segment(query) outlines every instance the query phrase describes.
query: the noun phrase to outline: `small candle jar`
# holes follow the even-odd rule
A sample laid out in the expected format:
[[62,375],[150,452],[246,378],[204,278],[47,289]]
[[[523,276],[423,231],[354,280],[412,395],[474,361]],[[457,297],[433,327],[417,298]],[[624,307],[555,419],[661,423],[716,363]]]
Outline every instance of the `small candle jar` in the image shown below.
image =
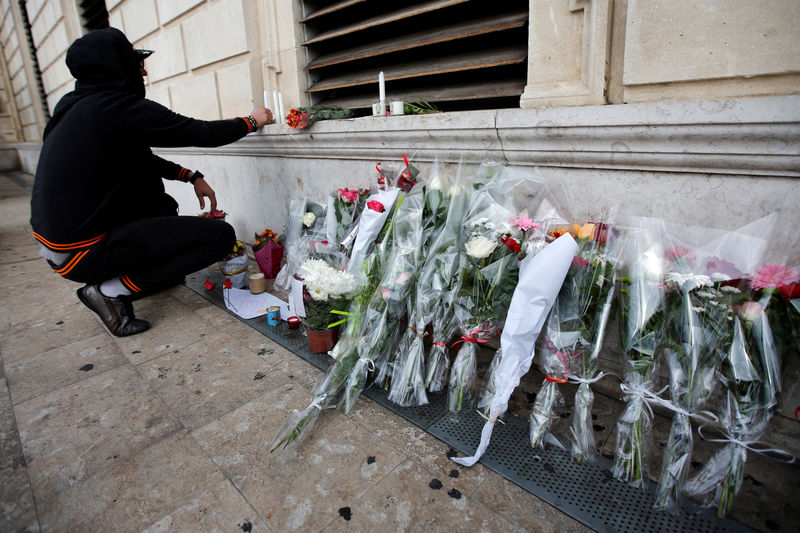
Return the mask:
[[390,104],[390,113],[392,116],[397,115],[404,115],[404,101],[401,99],[393,99]]
[[259,294],[265,292],[266,288],[266,280],[263,273],[253,273],[248,276],[250,290],[252,294]]
[[300,323],[301,322],[299,317],[295,316],[292,316],[287,318],[287,322],[289,329],[296,329],[299,327]]
[[372,112],[373,116],[385,116],[385,102],[379,99],[374,101],[373,100],[372,108]]

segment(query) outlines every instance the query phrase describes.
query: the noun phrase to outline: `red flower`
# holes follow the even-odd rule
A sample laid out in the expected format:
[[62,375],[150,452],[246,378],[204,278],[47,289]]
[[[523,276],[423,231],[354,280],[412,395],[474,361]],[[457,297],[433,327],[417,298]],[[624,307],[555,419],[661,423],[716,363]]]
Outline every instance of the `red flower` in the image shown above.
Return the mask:
[[572,264],[579,266],[582,270],[587,270],[589,266],[589,262],[587,259],[579,257],[580,256],[575,256],[573,259]]
[[301,129],[308,126],[308,121],[310,117],[310,114],[306,112],[301,112],[293,108],[286,117],[287,125],[293,128]]
[[600,244],[606,244],[610,232],[613,237],[617,237],[619,230],[615,227],[607,223],[598,222],[600,223],[595,223],[595,229],[594,240]]
[[791,284],[787,285],[779,286],[779,290],[783,296],[787,299],[796,299],[800,298],[800,284]]
[[520,244],[516,240],[509,236],[504,236],[499,239],[507,248],[515,252],[520,252],[521,250]]
[[410,180],[410,171],[406,170],[402,172],[402,173],[397,183],[398,187],[405,192],[409,192],[415,183],[415,181]]
[[367,203],[368,208],[378,212],[381,213],[385,210],[383,204],[375,200],[372,200]]

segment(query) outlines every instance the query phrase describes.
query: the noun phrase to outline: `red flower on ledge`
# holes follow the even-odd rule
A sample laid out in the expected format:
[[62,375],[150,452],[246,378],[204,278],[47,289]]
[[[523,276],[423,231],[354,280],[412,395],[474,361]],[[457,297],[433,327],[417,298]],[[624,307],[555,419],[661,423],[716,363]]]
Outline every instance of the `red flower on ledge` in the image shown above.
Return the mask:
[[384,205],[382,203],[375,200],[372,200],[367,203],[368,208],[380,213],[384,211],[385,209]]

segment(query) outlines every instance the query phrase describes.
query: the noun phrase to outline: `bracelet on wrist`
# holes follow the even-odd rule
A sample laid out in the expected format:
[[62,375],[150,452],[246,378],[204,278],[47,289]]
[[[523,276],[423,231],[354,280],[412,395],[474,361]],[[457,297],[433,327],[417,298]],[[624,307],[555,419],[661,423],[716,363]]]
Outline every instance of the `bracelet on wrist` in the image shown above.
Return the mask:
[[250,115],[246,117],[246,118],[249,123],[251,127],[251,132],[258,130],[258,124],[255,118],[251,115]]
[[193,186],[194,184],[197,179],[204,178],[204,176],[199,170],[195,170],[193,174],[188,180]]

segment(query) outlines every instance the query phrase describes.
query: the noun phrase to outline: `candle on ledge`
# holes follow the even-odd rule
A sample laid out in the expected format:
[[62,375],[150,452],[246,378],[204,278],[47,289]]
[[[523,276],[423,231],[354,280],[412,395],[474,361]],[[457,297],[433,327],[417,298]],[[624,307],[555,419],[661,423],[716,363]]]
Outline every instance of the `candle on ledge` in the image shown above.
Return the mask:
[[279,110],[278,103],[278,94],[276,89],[273,89],[273,93],[272,97],[273,104],[272,108],[274,119],[275,117],[274,123],[281,123],[281,117],[277,110]]
[[385,79],[383,71],[379,71],[379,102],[381,113],[380,111],[379,116],[385,116]]
[[278,91],[278,107],[279,115],[281,118],[282,123],[285,119],[284,106],[282,92]]

